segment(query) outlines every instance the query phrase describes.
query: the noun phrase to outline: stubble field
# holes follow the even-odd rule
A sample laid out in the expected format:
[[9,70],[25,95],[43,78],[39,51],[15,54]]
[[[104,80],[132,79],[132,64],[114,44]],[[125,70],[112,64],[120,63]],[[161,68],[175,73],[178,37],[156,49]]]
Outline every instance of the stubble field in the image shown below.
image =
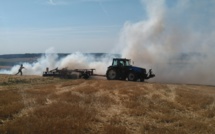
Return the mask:
[[95,79],[85,80],[81,79],[73,80],[69,80],[53,78],[44,78],[40,76],[22,76],[0,75],[0,133],[5,134],[54,134],[52,133],[61,134],[61,133],[70,134],[98,133],[105,134],[165,134],[188,134],[192,133],[199,134],[211,134],[215,133],[215,87],[211,86],[203,86],[179,84],[171,84],[149,83],[121,81],[110,81],[102,79]]

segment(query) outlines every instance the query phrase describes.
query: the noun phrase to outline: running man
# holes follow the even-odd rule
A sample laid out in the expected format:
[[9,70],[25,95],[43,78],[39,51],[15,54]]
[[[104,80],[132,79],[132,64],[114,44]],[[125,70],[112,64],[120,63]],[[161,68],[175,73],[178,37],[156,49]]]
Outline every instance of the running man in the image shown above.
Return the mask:
[[17,76],[20,72],[20,75],[22,75],[22,69],[24,69],[23,65],[22,63],[19,69],[17,74],[16,74]]

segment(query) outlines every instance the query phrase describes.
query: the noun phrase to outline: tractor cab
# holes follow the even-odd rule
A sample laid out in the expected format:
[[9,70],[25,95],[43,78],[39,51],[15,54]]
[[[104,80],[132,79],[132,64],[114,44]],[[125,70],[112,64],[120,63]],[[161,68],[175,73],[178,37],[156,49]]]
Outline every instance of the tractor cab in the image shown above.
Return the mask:
[[126,59],[117,58],[113,59],[112,66],[116,66],[120,67],[127,66],[131,66],[130,61],[130,59]]

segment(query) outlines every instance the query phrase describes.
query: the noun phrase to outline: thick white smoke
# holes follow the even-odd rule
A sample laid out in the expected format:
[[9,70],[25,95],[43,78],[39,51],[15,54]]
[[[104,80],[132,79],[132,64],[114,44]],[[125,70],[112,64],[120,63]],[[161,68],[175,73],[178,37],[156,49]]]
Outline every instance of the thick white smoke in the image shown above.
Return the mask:
[[60,60],[59,65],[60,68],[64,68],[65,67],[69,69],[97,69],[94,71],[98,74],[102,74],[101,75],[105,74],[107,68],[111,63],[111,56],[100,57],[99,61],[98,59],[97,61],[96,58],[91,55],[84,55],[83,53],[77,52],[72,54],[71,54],[64,58]]
[[215,1],[209,0],[204,1],[186,0],[181,0],[175,1],[175,5],[171,7],[167,5],[171,1],[159,0],[142,0],[144,6],[145,6],[147,14],[147,19],[136,23],[125,23],[121,36],[120,42],[122,57],[131,58],[137,65],[153,69],[156,75],[153,81],[162,82],[190,83],[201,84],[214,84],[215,78],[215,73],[213,69],[215,65],[215,61],[213,57],[215,56],[214,50],[215,46]]
[[[101,59],[100,60],[96,60],[95,57],[89,55],[87,56],[82,53],[78,52],[74,53],[60,59],[56,53],[54,49],[55,48],[51,48],[47,50],[46,50],[45,54],[35,62],[31,64],[29,63],[23,63],[24,68],[25,67],[22,71],[24,75],[42,75],[42,72],[44,72],[48,66],[49,69],[53,69],[57,68],[62,69],[62,68],[73,69],[96,69],[95,72],[96,73],[101,74],[105,74],[105,72],[107,68],[110,64],[110,60],[111,61],[109,56],[105,57],[101,57]],[[20,65],[16,65],[10,70],[2,70],[0,73],[3,74],[15,74],[18,72]]]
[[[55,54],[54,48],[49,48],[51,49],[46,50],[45,55],[44,54],[41,58],[37,59],[37,61],[31,64],[29,63],[22,63],[24,67],[23,71],[22,69],[23,74],[30,75],[41,75],[44,70],[45,72],[45,68],[48,67],[56,68],[59,63],[58,64],[57,58],[58,60],[58,56],[59,55]],[[16,65],[10,70],[4,70],[0,72],[0,73],[9,74],[16,74],[18,72],[20,65]]]
[[[123,58],[129,58],[133,60],[136,65],[148,69],[152,68],[156,76],[152,81],[161,82],[204,84],[210,84],[214,85],[215,77],[215,73],[214,69],[215,63],[214,57],[215,43],[215,0],[203,0],[199,1],[195,0],[175,0],[174,2],[170,0],[142,0],[143,5],[147,16],[144,20],[134,23],[126,22],[122,30],[119,42],[114,52],[121,54]],[[51,69],[58,68],[78,69],[95,68],[97,74],[104,74],[112,59],[111,57],[104,57],[99,60],[95,60],[93,56],[87,56],[79,52],[71,54],[64,58],[60,59],[54,50],[50,48],[45,55],[32,64],[26,63],[23,64],[25,68],[22,73],[30,75],[32,74],[41,75],[44,70],[48,67]],[[0,73],[14,74],[18,72],[19,65],[15,65],[10,71],[4,71]]]

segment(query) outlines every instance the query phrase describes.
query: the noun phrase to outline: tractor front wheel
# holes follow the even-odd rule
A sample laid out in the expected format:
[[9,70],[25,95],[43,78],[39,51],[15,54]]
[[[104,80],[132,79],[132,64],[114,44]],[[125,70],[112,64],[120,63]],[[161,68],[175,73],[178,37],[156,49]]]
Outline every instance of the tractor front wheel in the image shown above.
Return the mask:
[[118,77],[117,71],[114,69],[110,69],[109,71],[108,69],[106,76],[108,80],[116,80]]
[[128,80],[131,81],[136,81],[137,79],[137,77],[135,73],[134,72],[130,72],[128,75]]

